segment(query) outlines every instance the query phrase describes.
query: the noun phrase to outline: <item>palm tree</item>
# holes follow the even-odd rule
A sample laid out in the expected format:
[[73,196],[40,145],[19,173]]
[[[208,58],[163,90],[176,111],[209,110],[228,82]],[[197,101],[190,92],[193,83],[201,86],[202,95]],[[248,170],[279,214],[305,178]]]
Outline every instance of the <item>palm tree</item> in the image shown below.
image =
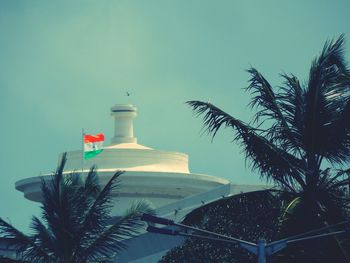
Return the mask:
[[[335,40],[326,42],[321,53],[312,63],[307,83],[301,84],[297,77],[292,74],[282,74],[283,84],[277,89],[272,87],[269,83],[257,69],[251,68],[247,71],[251,76],[247,90],[252,94],[250,106],[258,111],[249,124],[234,117],[209,102],[191,101],[187,102],[198,116],[203,115],[204,125],[207,131],[214,138],[221,127],[231,127],[234,132],[234,141],[238,142],[243,148],[247,159],[250,163],[252,168],[260,173],[261,177],[275,183],[280,189],[293,195],[294,199],[287,207],[281,219],[280,236],[286,236],[303,232],[322,225],[335,223],[344,219],[349,215],[349,197],[345,192],[346,187],[349,187],[350,169],[342,170],[350,159],[350,70],[344,58],[344,34]],[[349,254],[343,249],[348,261],[350,262]]]
[[33,217],[31,226],[32,234],[26,235],[5,221],[0,218],[0,234],[8,240],[8,245],[16,249],[17,259],[13,260],[2,258],[0,262],[19,262],[74,263],[106,262],[114,258],[121,250],[127,248],[121,240],[137,235],[143,226],[140,216],[144,213],[153,212],[145,202],[140,202],[130,207],[125,215],[115,220],[110,214],[113,203],[112,197],[119,185],[118,177],[123,173],[119,171],[114,174],[103,188],[101,189],[95,167],[91,168],[85,180],[77,173],[64,174],[64,168],[66,161],[66,154],[64,154],[56,171],[49,180],[42,179],[41,187],[42,191],[42,220]]

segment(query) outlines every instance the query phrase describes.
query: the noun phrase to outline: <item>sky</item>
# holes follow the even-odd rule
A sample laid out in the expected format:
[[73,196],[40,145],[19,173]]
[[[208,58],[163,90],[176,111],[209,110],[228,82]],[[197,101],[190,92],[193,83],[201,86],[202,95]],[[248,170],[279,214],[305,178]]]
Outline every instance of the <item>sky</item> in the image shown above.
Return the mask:
[[[245,70],[254,65],[275,87],[281,84],[280,73],[292,72],[304,82],[307,78],[311,61],[321,50],[325,41],[345,33],[347,57],[350,61],[350,0],[320,1],[256,1],[162,0],[74,0],[50,1],[0,0],[0,132],[2,148],[0,162],[0,215],[22,230],[27,231],[31,216],[40,214],[39,205],[25,199],[14,187],[16,181],[55,170],[60,152],[81,149],[81,128],[90,133],[104,132],[108,142],[113,133],[113,121],[109,112],[112,105],[122,103],[133,103],[139,111],[133,127],[139,143],[157,149],[188,153],[191,172],[208,174],[226,178],[234,183],[249,184],[264,184],[257,173],[253,172],[247,167],[241,148],[232,142],[233,134],[229,129],[220,131],[212,143],[209,136],[201,133],[202,121],[195,117],[185,102],[189,100],[199,100],[208,101],[236,117],[248,122],[253,113],[247,106],[250,96],[244,90],[250,77]],[[132,96],[126,96],[127,90]]]

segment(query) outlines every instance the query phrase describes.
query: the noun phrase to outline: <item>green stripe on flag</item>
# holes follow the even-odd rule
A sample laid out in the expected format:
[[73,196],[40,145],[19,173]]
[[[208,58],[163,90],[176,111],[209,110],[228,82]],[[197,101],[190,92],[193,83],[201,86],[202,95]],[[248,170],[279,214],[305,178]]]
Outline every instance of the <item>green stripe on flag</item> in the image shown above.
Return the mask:
[[86,160],[94,157],[99,154],[104,150],[102,149],[94,151],[92,151],[84,152],[84,159]]

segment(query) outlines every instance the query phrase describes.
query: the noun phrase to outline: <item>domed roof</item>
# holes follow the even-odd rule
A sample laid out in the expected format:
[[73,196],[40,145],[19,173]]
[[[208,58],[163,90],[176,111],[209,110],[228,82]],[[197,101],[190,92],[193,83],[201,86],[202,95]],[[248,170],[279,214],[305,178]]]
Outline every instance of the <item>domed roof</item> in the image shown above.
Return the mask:
[[[117,170],[126,171],[122,175],[120,179],[123,186],[118,192],[118,198],[122,200],[118,205],[119,212],[129,208],[133,201],[144,198],[148,200],[156,207],[161,207],[172,203],[177,200],[209,191],[218,187],[229,185],[229,181],[225,179],[208,175],[194,174],[190,173],[188,166],[188,155],[183,153],[157,150],[138,144],[133,131],[133,119],[137,114],[136,108],[131,105],[125,104],[117,104],[111,108],[111,114],[114,118],[115,129],[114,136],[111,140],[111,144],[104,147],[102,152],[93,158],[83,161],[83,151],[79,150],[67,152],[67,161],[65,167],[66,174],[72,171],[82,172],[80,174],[86,175],[92,165],[96,165],[100,180],[101,185],[104,185]],[[50,172],[39,177],[26,178],[16,182],[16,188],[24,193],[25,197],[34,201],[40,201],[41,197],[41,193],[40,188],[41,178],[49,178]]]

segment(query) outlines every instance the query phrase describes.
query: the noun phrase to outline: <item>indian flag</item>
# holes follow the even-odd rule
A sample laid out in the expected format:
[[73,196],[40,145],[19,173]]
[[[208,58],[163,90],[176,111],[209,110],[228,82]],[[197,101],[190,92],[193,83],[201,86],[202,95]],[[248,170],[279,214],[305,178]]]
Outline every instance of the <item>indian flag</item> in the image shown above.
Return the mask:
[[103,151],[104,134],[102,133],[94,135],[92,135],[84,134],[84,160],[89,159],[94,157]]

